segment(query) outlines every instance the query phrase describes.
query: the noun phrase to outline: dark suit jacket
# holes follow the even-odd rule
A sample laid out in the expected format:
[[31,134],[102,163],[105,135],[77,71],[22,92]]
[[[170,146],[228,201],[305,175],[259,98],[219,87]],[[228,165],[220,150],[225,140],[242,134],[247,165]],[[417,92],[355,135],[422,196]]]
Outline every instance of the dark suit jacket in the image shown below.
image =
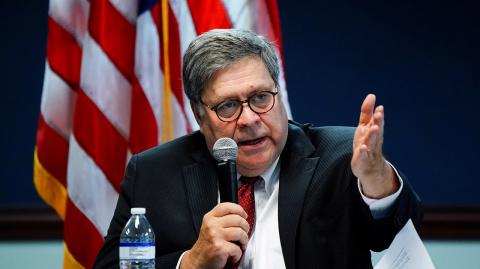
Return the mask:
[[[419,200],[404,177],[404,187],[388,218],[376,220],[372,218],[369,208],[362,200],[350,165],[354,128],[344,127],[329,127],[315,128],[311,126],[290,122],[286,145],[281,155],[281,166],[279,184],[278,219],[281,245],[286,268],[371,268],[370,249],[379,251],[387,247],[395,235],[410,217],[418,227],[422,216]],[[103,246],[97,258],[95,268],[118,268],[119,236],[130,215],[130,207],[145,207],[147,217],[156,234],[156,268],[174,268],[181,254],[192,247],[198,236],[203,216],[217,204],[218,189],[215,162],[207,149],[203,135],[197,131],[191,134],[131,157],[115,212]]]

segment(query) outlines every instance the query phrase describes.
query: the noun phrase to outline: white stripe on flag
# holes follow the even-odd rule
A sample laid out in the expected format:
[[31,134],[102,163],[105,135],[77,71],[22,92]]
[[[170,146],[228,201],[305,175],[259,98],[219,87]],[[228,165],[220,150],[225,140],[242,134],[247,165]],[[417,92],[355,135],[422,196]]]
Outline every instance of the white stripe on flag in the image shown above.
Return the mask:
[[171,94],[170,103],[171,101],[172,107],[172,124],[173,134],[174,138],[187,134],[186,130],[187,122],[185,116],[181,107],[179,103],[174,94]]
[[138,0],[110,0],[110,2],[132,25],[136,25],[135,24],[137,18],[138,8]]
[[125,139],[128,140],[129,136],[131,109],[131,85],[117,69],[94,40],[87,34],[84,41],[84,46],[81,71],[81,87],[85,92]]
[[[256,14],[256,23],[255,28],[254,30],[258,33],[264,36],[270,40],[274,41],[275,39],[273,27],[271,20],[269,11],[264,0],[259,0],[255,2],[257,2],[255,16]],[[276,44],[277,46],[281,44]]]
[[196,36],[196,31],[195,26],[192,19],[188,5],[186,0],[171,0],[169,1],[176,19],[178,26],[180,38],[180,44],[182,57],[188,47],[190,43]]
[[47,61],[45,67],[43,90],[41,104],[41,112],[44,118],[45,122],[61,136],[68,140],[71,131],[73,114],[73,110],[76,94],[57,74],[52,71]]
[[[180,43],[182,59],[187,47],[196,35],[196,31],[190,12],[188,5],[186,0],[169,0],[170,4],[173,12],[176,19],[179,27]],[[185,110],[186,117],[192,130],[198,130],[199,128],[194,115],[191,109],[189,100],[184,91],[182,91],[183,99],[183,106]]]
[[238,0],[223,0],[223,3],[229,15],[233,28],[236,28],[250,30],[255,30],[255,3],[258,1]]
[[[87,25],[89,13],[89,2],[86,0],[50,0],[49,9],[49,14],[51,18],[61,25],[70,33],[73,35],[79,45],[82,46],[82,42],[85,35],[87,31]],[[65,55],[66,57],[69,55]]]
[[118,194],[112,186],[102,171],[89,156],[80,146],[72,133],[70,138],[69,155],[69,160],[67,173],[68,191],[69,197],[76,206],[94,225],[102,236],[106,235],[111,220],[113,215],[118,198]]
[[[280,96],[286,110],[288,118],[292,120],[292,116],[290,107],[288,99],[288,93],[286,87],[285,79],[284,74],[283,65],[281,57],[278,55],[280,68],[279,81],[280,92],[281,92]],[[278,51],[276,52],[279,54]]]
[[135,73],[149,103],[151,108],[152,108],[159,131],[159,143],[161,143],[161,133],[160,129],[162,125],[163,89],[164,80],[163,75],[160,69],[160,47],[158,32],[150,12],[144,12],[139,17],[137,21],[135,56]]

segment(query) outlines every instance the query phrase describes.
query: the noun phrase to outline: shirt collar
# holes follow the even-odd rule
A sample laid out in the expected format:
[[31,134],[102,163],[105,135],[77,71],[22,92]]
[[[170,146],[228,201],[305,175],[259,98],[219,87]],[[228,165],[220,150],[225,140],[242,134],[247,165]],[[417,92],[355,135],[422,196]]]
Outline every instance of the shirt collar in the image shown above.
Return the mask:
[[[278,180],[279,176],[280,164],[279,166],[280,157],[280,155],[268,168],[265,172],[259,175],[260,176],[261,176],[265,184],[265,190],[269,196],[273,191],[274,185]],[[237,173],[237,179],[238,181],[241,175]],[[240,181],[239,184],[240,186]]]

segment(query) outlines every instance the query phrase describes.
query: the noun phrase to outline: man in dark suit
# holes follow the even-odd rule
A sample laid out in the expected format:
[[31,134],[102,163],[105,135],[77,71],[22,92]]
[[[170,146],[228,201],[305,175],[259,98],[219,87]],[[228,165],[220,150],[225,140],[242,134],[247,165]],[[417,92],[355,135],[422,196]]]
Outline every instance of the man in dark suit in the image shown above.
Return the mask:
[[[328,127],[319,128],[289,121],[278,90],[279,63],[272,45],[265,39],[250,32],[239,30],[214,30],[197,37],[190,45],[184,57],[183,76],[185,90],[201,130],[132,157],[130,161],[115,212],[104,245],[97,258],[95,268],[118,267],[118,244],[121,231],[130,216],[129,209],[133,207],[146,207],[148,218],[156,235],[156,268],[222,268],[228,263],[239,263],[239,268],[371,268],[370,251],[385,249],[399,230],[410,217],[418,225],[421,220],[420,202],[408,183],[384,158],[382,152],[384,117],[383,106],[375,107],[375,95],[368,95],[362,104],[358,128]],[[230,137],[238,143],[237,167],[240,189],[250,190],[250,204],[219,203],[216,165],[211,155],[213,145],[220,137]]]

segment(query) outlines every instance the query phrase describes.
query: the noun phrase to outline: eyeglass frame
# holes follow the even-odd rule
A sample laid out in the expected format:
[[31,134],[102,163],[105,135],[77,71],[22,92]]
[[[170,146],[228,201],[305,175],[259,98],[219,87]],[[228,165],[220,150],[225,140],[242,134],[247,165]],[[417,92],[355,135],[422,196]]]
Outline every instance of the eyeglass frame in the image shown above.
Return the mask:
[[[246,103],[250,109],[258,115],[267,113],[272,110],[275,105],[275,98],[279,93],[278,89],[279,88],[275,87],[276,91],[270,91],[266,90],[262,91],[257,91],[246,99],[244,100],[227,99],[219,102],[216,105],[210,106],[206,104],[200,98],[200,103],[208,108],[213,111],[214,111],[220,121],[224,122],[231,122],[235,121],[239,119],[243,112],[243,104]],[[236,101],[240,103],[240,112],[237,117],[230,120],[225,120],[223,119],[219,116],[217,111],[219,106],[223,103],[230,100],[231,101]],[[253,109],[249,101],[255,96],[260,93],[267,93],[272,95],[273,97],[273,103],[270,108],[266,111],[262,112],[258,112]]]

